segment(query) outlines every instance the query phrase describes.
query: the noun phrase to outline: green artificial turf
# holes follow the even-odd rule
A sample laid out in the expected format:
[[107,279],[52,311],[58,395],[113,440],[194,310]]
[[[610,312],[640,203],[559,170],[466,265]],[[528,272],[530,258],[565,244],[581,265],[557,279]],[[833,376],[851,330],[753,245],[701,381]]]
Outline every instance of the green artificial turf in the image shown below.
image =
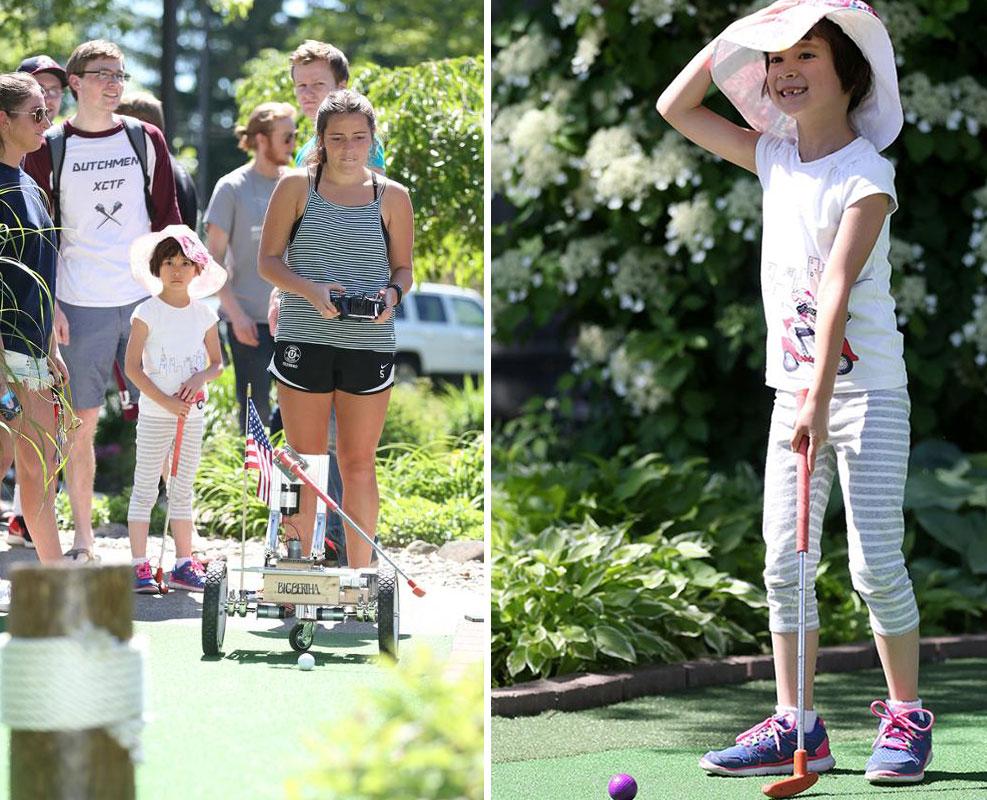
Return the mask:
[[[767,716],[774,706],[774,682],[762,681],[642,699],[577,713],[547,712],[534,718],[492,719],[492,800],[606,800],[609,776],[623,771],[636,777],[640,800],[708,798],[712,800],[759,797],[764,778],[723,778],[708,776],[696,765],[703,752],[728,746],[738,734]],[[877,728],[877,719],[867,711],[870,701],[884,696],[881,670],[822,675],[817,678],[817,707],[826,722],[837,766],[801,797],[894,797],[985,800],[987,791],[987,660],[971,659],[922,666],[922,702],[936,714],[934,760],[922,785],[907,787],[877,787],[864,780],[863,771]]]
[[[287,628],[275,630],[227,628],[223,658],[205,659],[200,649],[200,626],[197,620],[135,624],[135,633],[146,635],[149,642],[148,676],[151,719],[143,732],[144,763],[137,767],[138,798],[181,798],[185,800],[273,800],[284,797],[285,779],[315,766],[305,742],[319,736],[332,736],[331,722],[342,719],[362,701],[362,690],[371,689],[384,678],[384,667],[379,663],[376,631],[365,634],[318,631],[312,651],[317,666],[307,673],[296,667],[297,655],[287,643]],[[402,637],[401,648],[426,643],[442,660],[449,656],[453,637]],[[0,798],[8,795],[9,731],[5,726],[0,734]]]

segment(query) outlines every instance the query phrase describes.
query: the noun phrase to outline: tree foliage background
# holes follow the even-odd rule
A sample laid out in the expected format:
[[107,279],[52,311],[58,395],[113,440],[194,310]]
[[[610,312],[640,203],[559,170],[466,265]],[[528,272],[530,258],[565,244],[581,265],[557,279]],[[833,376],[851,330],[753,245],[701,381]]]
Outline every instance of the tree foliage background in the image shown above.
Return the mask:
[[[494,29],[493,189],[514,207],[512,219],[494,231],[493,306],[497,339],[510,344],[551,320],[561,322],[574,363],[560,383],[558,424],[572,431],[571,447],[608,454],[629,440],[677,456],[700,452],[721,460],[760,460],[771,398],[762,381],[764,325],[758,288],[761,192],[756,178],[699,150],[670,129],[653,108],[658,94],[699,48],[737,17],[765,4],[687,0],[559,0],[555,3],[501,2]],[[896,44],[906,126],[886,155],[895,163],[901,208],[892,218],[894,293],[905,344],[916,439],[943,437],[968,451],[987,450],[987,416],[983,412],[987,380],[987,245],[984,234],[987,193],[985,54],[982,45],[987,6],[965,0],[874,1]],[[714,92],[710,105],[741,122],[724,98]]]

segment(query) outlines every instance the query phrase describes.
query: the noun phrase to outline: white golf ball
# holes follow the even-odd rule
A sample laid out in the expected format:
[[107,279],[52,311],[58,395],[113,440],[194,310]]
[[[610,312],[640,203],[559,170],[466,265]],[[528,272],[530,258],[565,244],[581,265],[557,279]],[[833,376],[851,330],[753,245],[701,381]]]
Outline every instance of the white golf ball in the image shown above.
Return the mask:
[[311,653],[305,652],[299,655],[297,662],[299,668],[304,671],[308,671],[313,669],[315,664],[314,656]]

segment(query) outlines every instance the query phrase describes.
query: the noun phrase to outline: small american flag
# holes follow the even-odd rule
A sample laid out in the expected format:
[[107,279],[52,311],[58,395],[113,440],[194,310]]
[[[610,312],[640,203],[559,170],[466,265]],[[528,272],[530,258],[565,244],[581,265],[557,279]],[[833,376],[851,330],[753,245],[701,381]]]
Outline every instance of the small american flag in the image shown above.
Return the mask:
[[252,401],[248,399],[247,426],[244,469],[255,469],[259,471],[258,482],[256,492],[258,497],[269,503],[273,465],[272,458],[273,454],[271,445],[265,433],[264,428],[258,413]]

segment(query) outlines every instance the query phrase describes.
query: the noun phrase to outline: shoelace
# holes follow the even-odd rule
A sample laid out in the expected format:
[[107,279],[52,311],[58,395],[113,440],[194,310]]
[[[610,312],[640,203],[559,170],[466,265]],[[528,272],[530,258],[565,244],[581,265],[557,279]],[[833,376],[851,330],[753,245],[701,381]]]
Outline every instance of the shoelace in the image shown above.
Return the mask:
[[145,562],[139,565],[138,565],[136,573],[138,579],[150,579],[152,576],[151,568],[148,562]]
[[[934,722],[934,715],[926,709],[916,709],[904,711],[896,711],[885,702],[881,700],[875,700],[870,707],[871,713],[880,718],[882,722],[874,746],[878,746],[901,750],[910,750],[918,734],[927,732],[931,729]],[[924,713],[928,718],[928,724],[922,725],[912,719],[909,715],[917,712]]]
[[192,572],[198,576],[205,576],[205,569],[202,563],[193,557],[189,562],[189,566]]
[[789,733],[794,727],[794,721],[787,728],[783,723],[787,716],[772,716],[737,736],[735,741],[739,744],[752,745],[771,736],[777,749],[781,750],[780,734]]

